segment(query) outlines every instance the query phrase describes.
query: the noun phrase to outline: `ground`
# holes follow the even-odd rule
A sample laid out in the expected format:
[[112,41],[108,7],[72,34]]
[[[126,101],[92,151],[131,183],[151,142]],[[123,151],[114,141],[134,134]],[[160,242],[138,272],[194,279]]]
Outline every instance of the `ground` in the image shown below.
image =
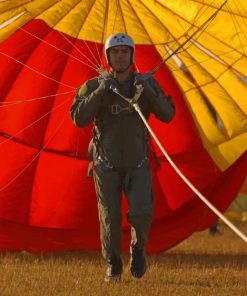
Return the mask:
[[[103,279],[106,268],[105,263],[99,252],[78,251],[68,252],[60,252],[45,254],[33,254],[25,252],[0,252],[0,296],[65,296],[69,295],[74,296],[95,296],[104,295],[119,296],[172,295],[178,296],[183,295],[204,295],[209,296],[234,295],[238,296],[247,295],[247,244],[242,240],[226,226],[220,225],[222,236],[211,236],[207,231],[196,233],[173,249],[155,255],[151,254],[148,256],[149,268],[142,280],[131,277],[129,270],[129,255],[125,253],[124,258],[125,267],[121,283],[115,284],[104,284]],[[247,223],[236,226],[247,235]]]

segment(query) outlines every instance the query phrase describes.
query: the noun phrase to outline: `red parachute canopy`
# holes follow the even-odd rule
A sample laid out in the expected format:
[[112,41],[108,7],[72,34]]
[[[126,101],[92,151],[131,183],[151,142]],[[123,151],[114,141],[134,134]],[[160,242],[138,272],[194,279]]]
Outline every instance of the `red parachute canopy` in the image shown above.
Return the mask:
[[[193,21],[199,9],[194,2],[186,8],[186,16],[180,11],[180,22],[184,21],[184,27],[174,23],[167,30],[166,21],[178,19],[179,5],[174,3],[173,8],[158,3],[139,4],[130,11],[126,1],[119,1],[117,7],[113,5],[113,1],[105,1],[103,6],[97,1],[67,1],[66,8],[61,1],[35,1],[28,3],[0,3],[1,28],[0,63],[1,67],[0,90],[0,250],[11,250],[48,251],[63,249],[100,249],[99,228],[96,198],[92,179],[86,178],[88,144],[92,136],[92,125],[80,130],[73,125],[69,113],[76,89],[88,79],[97,75],[96,69],[101,65],[104,38],[114,32],[126,31],[136,40],[136,64],[139,72],[147,72],[159,64],[163,56],[175,50],[180,43],[178,36],[198,24]],[[241,79],[245,77],[244,60],[228,68],[230,58],[238,59],[241,54],[240,49],[234,51],[235,56],[223,56],[225,65],[204,51],[206,42],[210,51],[215,52],[212,44],[207,42],[213,38],[222,51],[229,41],[213,34],[218,27],[216,22],[214,27],[204,32],[183,52],[179,52],[157,71],[155,77],[160,83],[166,94],[172,96],[176,107],[176,116],[170,124],[163,124],[153,117],[148,121],[164,147],[180,170],[207,198],[216,207],[223,213],[237,195],[247,171],[246,140],[246,108],[240,100],[235,100],[235,93],[227,89],[227,81],[224,75],[218,77],[219,72],[227,71],[232,86],[239,86],[239,92],[247,94],[246,85]],[[155,198],[155,214],[146,251],[156,252],[170,248],[195,232],[203,230],[210,226],[217,218],[184,183],[167,161],[154,142],[151,157]],[[124,251],[129,249],[129,226],[125,217],[123,223]],[[141,15],[145,15],[146,22],[136,22]],[[127,212],[127,204],[124,198],[123,213]],[[206,54],[208,61],[201,65]],[[195,42],[204,46],[201,50]],[[137,1],[128,1],[131,6]],[[155,154],[160,165],[156,165]],[[208,12],[212,13],[216,10],[211,8]],[[218,62],[217,71],[213,67]],[[226,12],[222,17],[225,23]]]

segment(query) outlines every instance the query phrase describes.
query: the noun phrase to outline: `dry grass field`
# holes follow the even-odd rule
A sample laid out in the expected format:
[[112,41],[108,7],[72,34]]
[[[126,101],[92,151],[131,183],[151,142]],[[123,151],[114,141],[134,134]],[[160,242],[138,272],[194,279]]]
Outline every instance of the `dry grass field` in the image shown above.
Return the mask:
[[[101,295],[108,296],[134,296],[173,295],[177,296],[184,295],[205,295],[210,296],[233,295],[238,296],[247,295],[247,245],[223,224],[221,228],[223,235],[215,237],[209,235],[207,231],[195,234],[188,239],[172,249],[157,255],[149,255],[149,268],[143,279],[136,279],[131,277],[128,264],[129,256],[124,254],[125,268],[121,284],[104,284],[103,279],[106,266],[99,252],[76,251],[72,252],[61,252],[45,254],[34,254],[23,252],[0,252],[0,296],[75,296],[97,296]],[[246,234],[247,232],[247,224],[237,225]]]

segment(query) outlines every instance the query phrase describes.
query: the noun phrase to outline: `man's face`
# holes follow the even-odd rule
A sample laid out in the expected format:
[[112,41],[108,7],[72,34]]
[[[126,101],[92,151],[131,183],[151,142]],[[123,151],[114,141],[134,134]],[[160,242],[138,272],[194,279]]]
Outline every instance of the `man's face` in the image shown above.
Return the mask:
[[130,65],[131,51],[130,47],[126,46],[116,46],[112,48],[111,47],[109,54],[111,65],[112,68],[117,72],[123,72],[128,69]]

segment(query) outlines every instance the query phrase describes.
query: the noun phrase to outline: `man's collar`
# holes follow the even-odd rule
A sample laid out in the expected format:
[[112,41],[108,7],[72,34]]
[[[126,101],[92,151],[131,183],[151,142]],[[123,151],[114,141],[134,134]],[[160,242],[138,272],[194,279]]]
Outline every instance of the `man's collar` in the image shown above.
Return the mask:
[[[132,69],[132,72],[131,70],[128,76],[127,76],[123,83],[127,82],[133,79],[134,73],[135,73]],[[116,79],[114,76],[114,74],[112,70],[111,69],[109,73],[112,78]]]

